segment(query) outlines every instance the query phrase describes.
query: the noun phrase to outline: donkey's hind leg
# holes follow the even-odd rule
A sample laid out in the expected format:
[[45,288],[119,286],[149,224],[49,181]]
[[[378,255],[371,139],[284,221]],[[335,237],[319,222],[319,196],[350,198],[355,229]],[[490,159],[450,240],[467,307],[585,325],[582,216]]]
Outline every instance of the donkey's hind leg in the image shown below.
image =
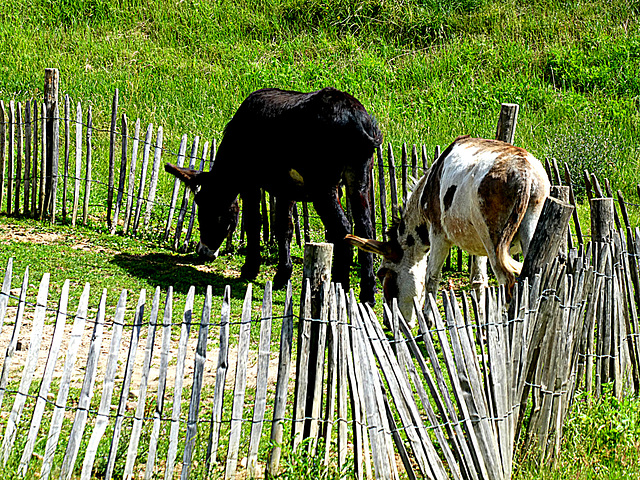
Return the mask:
[[334,247],[334,251],[332,271],[332,280],[336,283],[340,283],[344,289],[348,291],[349,287],[349,272],[352,261],[352,254],[351,247],[345,239],[346,235],[350,233],[350,224],[340,204],[337,193],[337,188],[334,187],[328,192],[315,198],[313,204],[325,227],[325,238],[327,242],[333,243]]

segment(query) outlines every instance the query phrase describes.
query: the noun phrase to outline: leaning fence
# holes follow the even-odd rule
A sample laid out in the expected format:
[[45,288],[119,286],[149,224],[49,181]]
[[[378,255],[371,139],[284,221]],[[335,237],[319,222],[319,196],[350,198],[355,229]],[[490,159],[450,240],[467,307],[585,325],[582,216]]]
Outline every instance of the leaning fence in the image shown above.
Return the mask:
[[[115,308],[107,306],[104,292],[97,305],[88,305],[90,285],[86,285],[79,300],[69,299],[69,281],[62,286],[58,305],[49,306],[49,274],[42,277],[36,299],[28,298],[29,273],[27,267],[20,285],[13,285],[12,261],[7,266],[0,296],[0,338],[4,339],[0,394],[3,429],[2,464],[17,466],[20,475],[63,478],[101,476],[146,476],[260,476],[279,472],[282,448],[317,455],[343,469],[351,462],[358,478],[399,478],[403,470],[408,477],[510,479],[519,438],[546,460],[559,452],[563,425],[579,388],[600,392],[604,383],[613,382],[617,395],[637,388],[638,324],[628,279],[631,274],[623,241],[615,235],[615,242],[589,245],[566,262],[557,259],[518,285],[509,309],[502,288],[487,289],[481,306],[474,294],[442,292],[442,314],[433,296],[428,301],[435,318],[435,328],[417,337],[410,331],[395,304],[383,308],[392,335],[384,332],[377,314],[338,286],[323,284],[318,318],[311,317],[310,286],[303,289],[299,314],[295,314],[290,288],[282,315],[273,314],[269,284],[258,315],[252,304],[252,287],[247,289],[240,318],[231,318],[230,289],[225,290],[220,314],[211,310],[211,290],[197,300],[193,286],[187,293],[183,311],[175,313],[172,288],[163,296],[158,288],[149,303],[144,290],[132,304],[124,290]],[[270,349],[272,332],[280,332],[279,350]],[[598,330],[613,331],[608,340],[592,334]],[[312,345],[319,345],[317,359],[309,362]],[[69,310],[70,304],[78,304],[75,316]],[[193,305],[203,304],[201,315]],[[315,328],[317,341],[308,333]]]

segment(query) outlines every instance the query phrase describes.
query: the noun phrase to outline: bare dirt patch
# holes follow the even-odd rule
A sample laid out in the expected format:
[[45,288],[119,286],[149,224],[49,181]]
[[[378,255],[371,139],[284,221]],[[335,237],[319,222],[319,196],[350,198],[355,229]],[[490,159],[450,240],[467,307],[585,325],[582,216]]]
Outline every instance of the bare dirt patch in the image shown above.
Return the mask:
[[38,244],[47,244],[56,242],[61,239],[62,235],[60,234],[39,231],[33,228],[29,228],[12,225],[0,225],[0,240],[12,242],[18,242]]

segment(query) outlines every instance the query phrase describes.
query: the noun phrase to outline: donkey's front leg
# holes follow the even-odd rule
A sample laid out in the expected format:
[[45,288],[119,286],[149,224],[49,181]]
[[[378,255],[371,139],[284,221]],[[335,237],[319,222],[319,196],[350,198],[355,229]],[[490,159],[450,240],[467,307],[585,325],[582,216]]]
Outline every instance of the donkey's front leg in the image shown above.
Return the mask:
[[293,232],[293,227],[292,216],[295,203],[285,198],[276,198],[276,214],[274,227],[276,239],[278,246],[278,267],[273,282],[273,289],[279,289],[284,288],[291,277],[292,271],[292,263],[290,255],[290,248]]
[[260,204],[260,199],[259,190],[252,190],[241,194],[243,203],[242,209],[247,242],[245,262],[242,268],[241,273],[242,278],[250,280],[255,279],[258,275],[261,263],[260,248],[260,233],[261,221],[259,208]]
[[441,277],[441,271],[447,257],[452,244],[445,238],[441,235],[434,235],[433,232],[430,232],[431,245],[428,258],[425,285],[425,293],[424,316],[429,330],[435,326],[434,313],[431,308],[431,304],[429,300],[429,294],[432,294],[436,300]]

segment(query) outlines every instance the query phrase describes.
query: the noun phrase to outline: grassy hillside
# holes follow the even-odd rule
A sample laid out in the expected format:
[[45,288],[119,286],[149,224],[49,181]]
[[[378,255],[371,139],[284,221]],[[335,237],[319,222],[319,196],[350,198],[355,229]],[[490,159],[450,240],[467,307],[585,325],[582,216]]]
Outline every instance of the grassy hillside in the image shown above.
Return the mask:
[[640,3],[636,1],[544,1],[434,0],[391,2],[368,0],[297,0],[183,1],[35,0],[31,2],[0,0],[0,99],[41,97],[44,67],[58,67],[61,72],[61,89],[75,100],[94,104],[95,125],[106,125],[113,89],[120,89],[121,109],[130,117],[165,126],[166,137],[177,143],[182,132],[219,138],[225,124],[247,93],[262,87],[310,90],[332,85],[356,95],[378,117],[387,141],[446,145],[459,134],[493,137],[500,102],[519,102],[521,110],[516,142],[543,158],[555,158],[611,177],[612,182],[630,191],[638,161],[640,77],[640,35],[636,19]]
[[[60,68],[62,93],[93,108],[95,126],[107,129],[114,88],[120,89],[120,112],[165,128],[165,145],[175,152],[182,133],[220,139],[224,126],[245,96],[256,88],[275,87],[308,91],[331,85],[352,92],[377,117],[388,142],[448,145],[459,134],[493,137],[500,104],[513,101],[521,107],[515,142],[543,159],[552,157],[569,163],[576,174],[586,168],[609,179],[636,203],[640,149],[640,0],[594,1],[386,0],[170,0],[0,0],[0,101],[41,98],[45,67]],[[226,256],[204,272],[189,256],[176,260],[157,247],[90,232],[77,233],[102,248],[87,257],[68,247],[81,242],[55,226],[50,228],[60,240],[44,247],[10,239],[0,241],[1,269],[7,256],[14,256],[21,265],[34,264],[34,279],[51,267],[49,256],[60,264],[54,274],[72,276],[92,265],[101,272],[96,287],[137,289],[171,284],[177,271],[202,288],[214,278],[218,287],[231,281],[240,293],[245,283],[228,274],[239,270],[241,256]],[[556,466],[539,466],[533,458],[521,457],[517,478],[638,478],[639,469],[638,399],[620,403],[610,400],[599,403],[582,402],[567,429],[566,447]],[[0,235],[17,230],[40,231],[39,224],[3,217]],[[142,257],[148,263],[165,261],[170,266],[151,275],[136,261]],[[94,168],[106,170],[107,149],[95,149]],[[256,282],[261,287],[273,274],[271,263]],[[106,141],[106,133],[96,131],[96,143]],[[101,250],[121,252],[107,258]]]

